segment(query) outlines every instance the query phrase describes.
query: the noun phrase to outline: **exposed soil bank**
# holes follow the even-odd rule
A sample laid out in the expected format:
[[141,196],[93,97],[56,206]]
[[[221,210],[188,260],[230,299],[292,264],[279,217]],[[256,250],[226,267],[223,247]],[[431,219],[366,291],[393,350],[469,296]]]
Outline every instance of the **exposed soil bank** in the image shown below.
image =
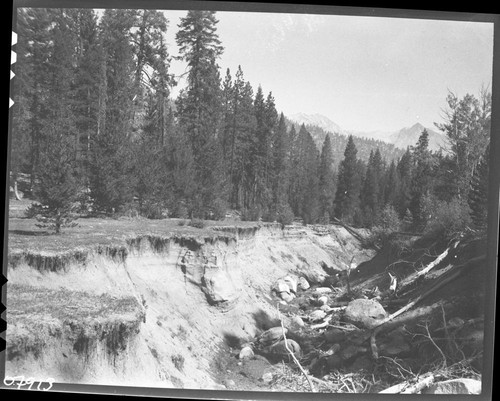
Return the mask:
[[121,242],[99,246],[99,236],[90,247],[92,237],[85,238],[87,246],[72,250],[46,252],[30,248],[28,236],[25,248],[10,248],[7,291],[8,321],[6,375],[49,376],[60,382],[191,388],[222,388],[212,371],[214,358],[224,352],[230,339],[251,339],[258,333],[263,319],[274,314],[276,302],[270,295],[271,286],[277,279],[291,273],[305,277],[312,282],[321,282],[326,276],[322,263],[344,270],[354,256],[357,264],[370,259],[374,253],[362,249],[356,239],[341,227],[284,227],[274,224],[213,228],[210,235],[196,235],[195,229],[184,235],[162,233],[132,235]]

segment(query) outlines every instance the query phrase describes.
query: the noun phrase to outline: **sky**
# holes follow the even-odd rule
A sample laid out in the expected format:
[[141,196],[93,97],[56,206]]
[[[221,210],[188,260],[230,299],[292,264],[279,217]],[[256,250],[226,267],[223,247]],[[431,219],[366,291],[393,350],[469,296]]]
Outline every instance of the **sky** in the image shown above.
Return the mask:
[[[222,79],[229,67],[233,77],[240,64],[245,78],[255,90],[260,84],[265,94],[272,92],[278,110],[288,116],[296,113],[323,114],[346,130],[371,131],[394,131],[418,123],[433,128],[435,122],[442,122],[448,90],[461,97],[468,93],[478,95],[482,86],[491,88],[493,55],[493,23],[394,18],[328,15],[233,12],[217,12],[217,32],[225,50],[219,62]],[[166,11],[165,15],[169,20],[168,41],[171,55],[178,55],[175,37],[180,19],[186,15],[186,11]],[[185,63],[173,60],[170,71],[178,75],[185,72]],[[181,81],[174,94],[183,86]]]

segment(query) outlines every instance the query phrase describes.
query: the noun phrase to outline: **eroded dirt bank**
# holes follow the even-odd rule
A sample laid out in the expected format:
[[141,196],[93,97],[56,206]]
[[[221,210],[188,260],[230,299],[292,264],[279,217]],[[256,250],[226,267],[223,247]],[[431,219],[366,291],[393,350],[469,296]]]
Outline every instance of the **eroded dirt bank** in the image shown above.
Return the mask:
[[214,228],[212,235],[141,235],[125,239],[122,244],[105,247],[99,246],[61,253],[27,249],[11,251],[9,257],[7,296],[8,315],[6,375],[49,376],[60,382],[70,382],[189,388],[222,388],[213,369],[213,361],[225,351],[229,339],[250,340],[258,334],[260,320],[275,313],[276,299],[271,298],[271,288],[277,279],[291,273],[305,278],[312,283],[320,283],[327,275],[321,264],[345,270],[354,256],[356,264],[372,259],[373,252],[362,249],[358,241],[342,227],[287,227],[282,229],[280,225],[267,224],[244,228],[228,227]]

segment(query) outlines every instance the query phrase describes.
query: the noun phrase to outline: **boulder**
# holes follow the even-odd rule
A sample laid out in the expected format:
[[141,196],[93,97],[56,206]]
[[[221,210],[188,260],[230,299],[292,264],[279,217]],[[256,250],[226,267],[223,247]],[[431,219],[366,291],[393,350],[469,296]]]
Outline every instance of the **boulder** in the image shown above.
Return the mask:
[[332,289],[328,287],[318,287],[316,288],[316,292],[317,292],[321,294],[331,293],[332,291]]
[[202,278],[202,289],[206,296],[208,301],[211,305],[218,304],[222,302],[232,302],[238,299],[241,293],[241,291],[237,288],[229,275],[223,270],[217,268],[215,269],[206,269],[205,275]]
[[287,344],[290,351],[295,355],[296,359],[301,357],[301,350],[300,346],[295,340],[287,339],[285,345],[285,340],[282,340],[270,347],[270,352],[273,356],[277,358],[282,359],[289,358],[290,354],[286,346]]
[[261,379],[264,383],[268,384],[273,381],[274,376],[272,372],[266,372],[262,375]]
[[315,310],[310,313],[309,316],[308,315],[310,321],[313,322],[319,321],[325,318],[327,313],[321,310]]
[[290,292],[290,288],[288,284],[282,279],[278,279],[274,284],[272,288],[272,290],[278,293],[279,294],[283,292],[291,293]]
[[301,328],[305,326],[305,324],[303,320],[300,316],[295,316],[291,318],[290,324],[291,328],[296,330]]
[[229,380],[225,380],[225,387],[228,389],[232,389],[236,388],[236,384],[234,380],[228,379]]
[[306,278],[302,277],[300,277],[298,281],[298,285],[302,290],[306,290],[310,288],[310,285]]
[[322,296],[318,298],[318,301],[319,305],[326,305],[329,299],[327,296]]
[[295,300],[295,295],[293,293],[287,292],[280,292],[280,297],[283,301],[287,302],[291,302],[294,298]]
[[481,394],[481,381],[476,380],[467,378],[460,379],[454,379],[436,383],[430,386],[421,393],[425,394],[477,394],[475,395]]
[[387,313],[381,305],[376,300],[362,299],[357,299],[350,302],[347,307],[344,314],[344,320],[361,328],[367,328],[369,329],[375,327],[383,319],[387,316]]
[[242,348],[239,354],[239,359],[241,360],[250,359],[254,357],[254,353],[252,348],[250,346],[246,346]]
[[287,275],[287,276],[283,278],[283,280],[288,286],[291,292],[295,293],[296,294],[297,293],[298,283],[298,277],[293,275]]
[[[283,337],[283,331],[282,327],[274,327],[264,332],[258,337],[257,341],[263,346],[267,346],[282,339]],[[285,327],[285,335],[288,331]]]

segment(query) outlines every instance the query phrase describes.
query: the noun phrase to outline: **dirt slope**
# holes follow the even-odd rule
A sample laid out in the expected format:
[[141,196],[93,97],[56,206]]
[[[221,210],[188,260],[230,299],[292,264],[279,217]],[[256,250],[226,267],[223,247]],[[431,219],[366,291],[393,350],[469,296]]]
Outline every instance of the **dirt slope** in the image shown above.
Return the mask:
[[356,240],[343,228],[333,227],[328,230],[308,227],[288,227],[283,229],[278,225],[269,224],[242,228],[231,227],[213,228],[210,235],[195,236],[192,227],[187,235],[156,232],[152,235],[125,235],[123,242],[102,248],[97,234],[92,246],[91,229],[85,240],[85,249],[45,252],[39,242],[30,249],[30,237],[20,232],[9,252],[7,296],[8,315],[6,375],[49,376],[60,382],[191,388],[222,388],[211,371],[214,358],[226,349],[225,344],[230,338],[251,339],[258,333],[258,319],[274,313],[276,300],[272,300],[269,294],[274,281],[290,273],[305,276],[311,281],[321,281],[326,275],[321,262],[344,269],[354,255],[358,264],[374,255],[361,248]]

